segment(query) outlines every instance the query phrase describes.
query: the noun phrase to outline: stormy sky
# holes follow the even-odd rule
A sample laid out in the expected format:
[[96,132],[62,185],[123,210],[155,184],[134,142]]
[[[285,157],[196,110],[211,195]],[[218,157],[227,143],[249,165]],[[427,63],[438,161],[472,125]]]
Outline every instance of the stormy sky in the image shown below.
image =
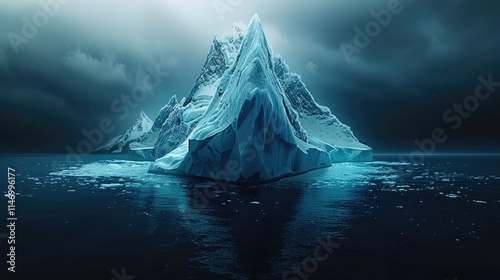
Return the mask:
[[[229,31],[234,21],[248,23],[254,14],[258,13],[274,52],[281,54],[290,66],[291,71],[299,73],[318,103],[329,107],[340,120],[350,126],[358,139],[370,145],[376,153],[409,152],[418,148],[414,141],[432,137],[435,129],[442,128],[447,139],[436,147],[438,152],[499,152],[500,88],[496,81],[500,81],[500,5],[494,1],[444,0],[437,1],[411,0],[341,0],[323,1],[195,0],[129,1],[64,0],[20,1],[0,1],[0,117],[2,121],[1,153],[43,153],[66,152],[67,145],[73,147],[85,137],[81,132],[99,128],[102,118],[108,118],[116,128],[105,136],[107,140],[121,133],[133,123],[142,110],[152,119],[173,94],[181,99],[189,93],[204,63],[214,35]],[[113,112],[112,106],[123,105],[122,95],[129,95],[153,71],[158,80],[148,82],[154,90],[130,108],[127,114]],[[475,96],[478,85],[480,95]]]

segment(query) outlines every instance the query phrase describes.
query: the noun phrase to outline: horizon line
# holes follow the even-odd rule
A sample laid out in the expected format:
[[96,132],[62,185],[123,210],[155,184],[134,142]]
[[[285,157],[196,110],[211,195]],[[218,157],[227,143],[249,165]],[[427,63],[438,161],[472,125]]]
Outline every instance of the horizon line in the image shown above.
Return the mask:
[[[426,157],[439,156],[500,156],[500,152],[496,151],[492,152],[453,152],[431,153],[427,154],[423,152],[419,151],[419,152]],[[80,154],[74,154],[58,152],[52,153],[0,153],[0,156],[30,156],[57,155],[78,155]],[[386,153],[382,152],[380,153],[373,153],[372,156],[404,156],[404,155],[408,156],[413,153],[407,152],[388,152]],[[115,157],[124,156],[128,156],[128,154],[120,154],[98,153],[89,153],[91,154],[80,155],[81,157],[90,156],[100,155],[111,156],[117,156]]]
[[[500,156],[500,152],[494,151],[496,152],[449,152],[433,153],[429,153],[427,154],[423,152],[419,151],[422,155],[426,157],[441,156]],[[408,156],[412,154],[413,153],[405,152],[395,153],[389,152],[391,153],[374,153],[371,155],[376,156],[400,156],[404,155]]]

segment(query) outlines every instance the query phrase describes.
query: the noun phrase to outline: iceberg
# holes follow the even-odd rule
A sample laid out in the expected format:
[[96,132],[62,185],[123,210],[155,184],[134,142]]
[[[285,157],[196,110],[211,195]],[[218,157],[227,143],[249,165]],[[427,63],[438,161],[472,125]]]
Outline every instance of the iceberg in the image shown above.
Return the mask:
[[298,75],[290,72],[286,62],[278,55],[274,55],[268,43],[259,17],[255,15],[247,28],[243,23],[235,24],[231,34],[215,36],[205,64],[190,94],[179,102],[175,96],[161,109],[150,130],[135,143],[130,144],[130,150],[148,150],[152,158],[156,159],[148,171],[154,173],[170,173],[241,183],[255,183],[271,181],[329,166],[334,162],[372,160],[372,149],[359,142],[348,127],[340,122],[326,107],[318,105]]

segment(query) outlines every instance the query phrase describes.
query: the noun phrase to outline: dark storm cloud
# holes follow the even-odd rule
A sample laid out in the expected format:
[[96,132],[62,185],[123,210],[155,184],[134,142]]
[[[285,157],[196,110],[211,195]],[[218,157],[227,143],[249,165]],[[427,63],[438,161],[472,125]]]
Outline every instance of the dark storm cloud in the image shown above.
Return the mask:
[[[498,6],[494,1],[400,1],[403,11],[391,17],[391,22],[358,54],[353,54],[349,63],[340,47],[342,43],[353,44],[355,34],[354,27],[364,28],[366,24],[374,19],[371,12],[386,9],[392,0],[326,1],[229,1],[223,0],[209,1],[181,0],[159,1],[72,1],[51,8],[54,13],[27,43],[19,43],[17,55],[8,36],[12,33],[22,36],[23,16],[33,22],[33,15],[45,10],[35,1],[5,1],[0,4],[0,100],[2,117],[17,119],[5,125],[13,137],[2,140],[2,152],[13,150],[17,138],[33,137],[33,125],[38,133],[45,133],[46,144],[30,147],[36,151],[58,150],[81,139],[81,129],[97,127],[100,119],[106,116],[117,119],[110,105],[137,85],[147,73],[145,67],[157,67],[170,74],[152,96],[131,110],[131,117],[116,123],[120,129],[125,129],[143,109],[153,118],[158,110],[174,93],[180,98],[188,94],[203,64],[214,34],[228,31],[233,22],[240,21],[247,23],[255,12],[259,14],[274,52],[280,53],[289,64],[292,71],[299,73],[317,100],[327,106],[361,138],[366,140],[378,150],[411,149],[413,139],[440,125],[442,112],[455,102],[459,102],[474,90],[479,75],[486,76],[491,73],[500,80],[498,68],[500,41]],[[484,110],[477,114],[477,119],[490,120],[484,116],[492,112]],[[484,134],[479,137],[500,138],[497,134]],[[475,122],[474,134],[480,130]],[[23,151],[24,145],[15,151]],[[57,3],[47,0],[42,3]]]

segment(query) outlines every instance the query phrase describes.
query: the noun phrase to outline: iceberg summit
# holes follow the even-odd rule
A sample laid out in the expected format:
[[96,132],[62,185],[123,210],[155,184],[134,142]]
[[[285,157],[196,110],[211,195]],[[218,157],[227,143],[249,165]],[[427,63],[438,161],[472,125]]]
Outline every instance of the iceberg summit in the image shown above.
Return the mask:
[[205,64],[190,94],[179,102],[175,96],[161,109],[150,130],[144,133],[138,141],[129,143],[129,150],[136,157],[154,160],[148,172],[153,173],[177,174],[240,183],[259,183],[277,180],[281,178],[304,173],[316,169],[331,166],[333,162],[360,161],[372,161],[372,149],[359,142],[348,127],[340,122],[326,107],[318,105],[297,74],[291,73],[285,61],[278,55],[274,55],[268,43],[259,17],[255,15],[247,28],[243,23],[235,24],[231,34],[215,36]]

